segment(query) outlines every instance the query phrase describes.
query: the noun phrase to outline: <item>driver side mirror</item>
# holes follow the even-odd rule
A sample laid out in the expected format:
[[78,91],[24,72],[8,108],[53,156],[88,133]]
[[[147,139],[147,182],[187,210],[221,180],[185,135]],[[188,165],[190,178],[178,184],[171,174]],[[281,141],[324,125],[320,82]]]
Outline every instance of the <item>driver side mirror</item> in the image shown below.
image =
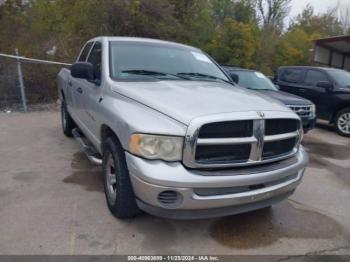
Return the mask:
[[229,75],[231,79],[234,83],[238,84],[239,80],[239,76],[238,75],[233,73],[229,73]]
[[327,81],[320,81],[315,85],[318,87],[324,88],[327,89],[331,89],[333,88],[333,84],[331,82]]
[[85,79],[86,80],[90,82],[94,82],[94,69],[92,64],[87,62],[77,62],[73,64],[70,69],[71,71],[71,76],[75,78]]
[[276,84],[275,85],[276,89],[279,90],[280,90],[280,86]]

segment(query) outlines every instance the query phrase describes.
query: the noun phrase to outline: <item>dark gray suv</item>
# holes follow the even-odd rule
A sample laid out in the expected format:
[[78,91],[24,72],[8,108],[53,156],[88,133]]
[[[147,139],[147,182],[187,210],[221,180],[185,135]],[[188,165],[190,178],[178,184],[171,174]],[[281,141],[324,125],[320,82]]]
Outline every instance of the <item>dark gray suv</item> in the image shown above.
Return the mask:
[[298,114],[302,121],[304,132],[305,134],[309,131],[314,128],[316,120],[316,109],[314,104],[310,101],[304,98],[288,93],[279,90],[278,87],[273,84],[272,81],[263,74],[258,71],[228,66],[221,66],[228,74],[233,81],[243,87],[257,91],[263,94],[280,101],[290,108],[296,113]]
[[280,67],[275,77],[275,83],[280,86],[281,90],[303,97],[312,101],[316,105],[317,111],[317,118],[326,120],[331,124],[333,124],[338,133],[343,136],[350,137],[350,73],[343,70],[332,68],[310,67]]

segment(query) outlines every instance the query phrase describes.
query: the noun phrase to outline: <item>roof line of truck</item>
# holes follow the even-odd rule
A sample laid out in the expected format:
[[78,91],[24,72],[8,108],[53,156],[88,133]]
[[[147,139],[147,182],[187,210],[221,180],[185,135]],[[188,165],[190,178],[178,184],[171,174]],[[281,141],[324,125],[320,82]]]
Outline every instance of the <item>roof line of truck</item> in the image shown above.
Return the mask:
[[99,36],[86,41],[88,42],[101,40],[112,41],[121,41],[119,42],[126,41],[152,43],[164,44],[169,45],[178,46],[195,50],[200,50],[197,48],[189,45],[181,44],[169,41],[158,39],[146,38],[140,37],[136,37],[116,36]]

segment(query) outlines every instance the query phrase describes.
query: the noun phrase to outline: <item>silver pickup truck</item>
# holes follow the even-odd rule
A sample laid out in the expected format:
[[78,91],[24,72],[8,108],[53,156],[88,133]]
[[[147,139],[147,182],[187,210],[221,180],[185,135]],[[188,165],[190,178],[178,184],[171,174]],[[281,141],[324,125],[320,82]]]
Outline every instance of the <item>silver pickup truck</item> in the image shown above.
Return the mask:
[[207,55],[197,48],[160,40],[120,37],[98,37],[87,42],[70,70],[63,68],[58,75],[58,86],[62,107],[62,124],[64,133],[68,136],[74,136],[82,145],[89,159],[95,163],[102,164],[106,200],[110,211],[118,218],[133,217],[142,211],[159,216],[185,219],[224,216],[268,207],[290,196],[301,181],[308,162],[308,156],[300,144],[303,134],[299,117],[289,109],[277,101],[242,88],[230,82],[225,72]]

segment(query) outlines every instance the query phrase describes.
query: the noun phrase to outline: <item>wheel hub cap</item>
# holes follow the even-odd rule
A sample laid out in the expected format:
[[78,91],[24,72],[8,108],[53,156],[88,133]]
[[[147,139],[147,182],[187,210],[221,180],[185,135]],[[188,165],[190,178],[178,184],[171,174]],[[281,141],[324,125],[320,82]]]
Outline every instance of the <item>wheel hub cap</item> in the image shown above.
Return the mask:
[[62,123],[64,128],[66,128],[66,113],[64,108],[63,107],[61,111],[62,113]]
[[114,203],[116,200],[116,187],[117,185],[115,168],[114,161],[112,155],[109,155],[106,168],[106,184],[108,196],[111,202]]
[[341,130],[343,133],[350,134],[350,111],[349,113],[345,113],[340,116],[337,123],[339,130]]

